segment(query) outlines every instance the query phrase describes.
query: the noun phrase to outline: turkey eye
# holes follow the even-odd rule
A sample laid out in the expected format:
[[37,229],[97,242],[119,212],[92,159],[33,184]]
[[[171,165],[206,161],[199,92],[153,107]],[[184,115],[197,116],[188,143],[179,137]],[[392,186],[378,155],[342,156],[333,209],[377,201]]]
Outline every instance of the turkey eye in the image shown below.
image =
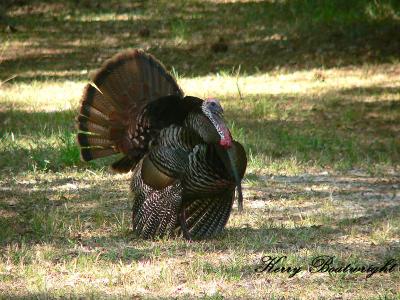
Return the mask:
[[211,102],[211,106],[214,107],[216,106],[216,103],[215,102]]

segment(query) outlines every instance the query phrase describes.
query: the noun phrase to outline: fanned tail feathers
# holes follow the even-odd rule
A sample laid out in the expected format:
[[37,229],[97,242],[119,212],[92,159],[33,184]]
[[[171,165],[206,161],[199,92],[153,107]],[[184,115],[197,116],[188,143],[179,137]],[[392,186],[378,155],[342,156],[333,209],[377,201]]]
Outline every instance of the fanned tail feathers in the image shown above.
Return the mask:
[[92,82],[86,86],[81,102],[79,114],[77,119],[79,132],[77,137],[80,148],[82,160],[87,161],[115,154],[122,153],[124,157],[112,165],[113,169],[117,171],[126,172],[132,169],[141,157],[141,144],[134,140],[137,127],[137,118],[145,105],[163,96],[174,95],[182,96],[183,94],[173,77],[168,73],[163,65],[152,56],[140,50],[131,50],[119,54],[107,61],[95,75]]

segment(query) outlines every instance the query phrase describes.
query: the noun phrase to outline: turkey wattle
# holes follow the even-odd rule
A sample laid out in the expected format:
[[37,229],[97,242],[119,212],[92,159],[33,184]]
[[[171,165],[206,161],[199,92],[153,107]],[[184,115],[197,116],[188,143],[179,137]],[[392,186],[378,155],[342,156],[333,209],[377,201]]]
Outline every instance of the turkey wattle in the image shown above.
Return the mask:
[[124,156],[112,164],[112,169],[119,172],[133,171],[131,186],[133,194],[133,207],[132,212],[133,230],[139,235],[145,238],[150,238],[183,234],[186,239],[209,237],[222,231],[229,218],[233,203],[236,186],[238,190],[238,208],[242,211],[241,181],[245,172],[247,161],[245,152],[241,144],[233,140],[231,134],[224,121],[222,107],[216,99],[203,100],[195,97],[185,96],[173,77],[168,73],[163,65],[152,56],[140,50],[130,50],[117,55],[105,63],[94,77],[93,82],[87,85],[81,102],[79,115],[77,119],[79,128],[78,139],[82,160],[87,161],[119,153]]

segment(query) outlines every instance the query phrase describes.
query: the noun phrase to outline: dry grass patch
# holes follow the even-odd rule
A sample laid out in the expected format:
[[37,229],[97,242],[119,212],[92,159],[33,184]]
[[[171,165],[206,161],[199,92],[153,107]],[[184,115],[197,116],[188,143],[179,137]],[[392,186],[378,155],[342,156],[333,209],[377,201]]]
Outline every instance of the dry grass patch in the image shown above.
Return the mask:
[[313,257],[322,254],[335,256],[339,263],[379,263],[390,257],[400,260],[398,239],[400,232],[398,201],[398,177],[377,178],[356,176],[307,175],[295,176],[261,177],[245,183],[246,210],[243,216],[234,211],[224,234],[212,240],[192,242],[181,240],[144,241],[133,237],[130,231],[129,206],[126,176],[111,176],[100,171],[83,173],[71,170],[58,173],[40,173],[16,176],[12,179],[2,179],[1,190],[6,197],[2,202],[2,209],[14,212],[14,218],[2,219],[2,228],[10,228],[8,234],[2,237],[3,245],[1,252],[0,273],[2,277],[1,290],[3,295],[44,297],[49,296],[126,297],[134,295],[142,297],[191,298],[197,297],[256,298],[291,296],[302,298],[335,297],[352,298],[362,293],[367,297],[379,294],[390,297],[399,293],[395,283],[400,279],[399,273],[377,274],[366,280],[363,274],[346,275],[310,274],[304,270],[291,279],[285,274],[258,274],[254,271],[263,255],[288,255],[288,264],[307,265]]

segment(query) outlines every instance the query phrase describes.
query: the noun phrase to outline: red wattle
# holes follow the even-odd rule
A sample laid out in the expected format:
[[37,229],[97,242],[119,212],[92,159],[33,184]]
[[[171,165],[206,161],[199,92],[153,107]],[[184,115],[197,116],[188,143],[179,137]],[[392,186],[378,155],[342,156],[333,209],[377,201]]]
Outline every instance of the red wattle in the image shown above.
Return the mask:
[[224,148],[226,149],[231,147],[232,146],[232,142],[231,139],[221,139],[220,141],[220,145]]
[[223,137],[220,141],[220,145],[224,148],[226,149],[231,147],[232,145],[232,137],[229,131],[229,130],[226,129],[225,131],[224,138]]

